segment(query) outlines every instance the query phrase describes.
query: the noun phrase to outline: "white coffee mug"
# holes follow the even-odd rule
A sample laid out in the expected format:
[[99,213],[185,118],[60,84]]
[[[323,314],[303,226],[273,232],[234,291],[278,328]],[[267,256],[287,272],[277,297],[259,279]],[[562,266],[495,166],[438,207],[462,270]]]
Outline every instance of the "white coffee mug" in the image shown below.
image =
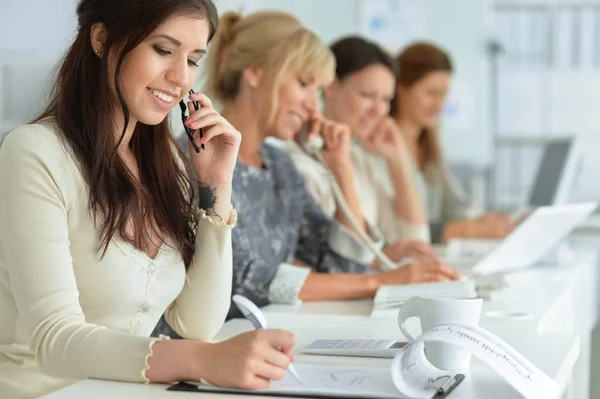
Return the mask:
[[[427,331],[437,324],[445,322],[456,322],[468,325],[479,325],[483,298],[435,298],[413,297],[404,303],[400,308],[398,316],[398,322],[401,332],[410,340],[414,339],[406,330],[404,324],[409,318],[416,317],[420,320],[422,332]],[[471,354],[453,345],[428,341],[425,345],[425,355],[432,364],[440,369],[447,370],[465,370],[469,368]]]

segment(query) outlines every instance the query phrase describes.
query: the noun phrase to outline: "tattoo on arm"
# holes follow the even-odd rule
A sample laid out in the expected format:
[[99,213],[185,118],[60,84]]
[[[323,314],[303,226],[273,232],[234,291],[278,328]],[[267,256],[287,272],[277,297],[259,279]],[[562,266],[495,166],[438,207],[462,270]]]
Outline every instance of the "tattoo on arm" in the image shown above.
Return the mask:
[[223,221],[222,217],[215,212],[215,207],[217,200],[215,193],[217,188],[212,187],[205,183],[199,181],[198,185],[199,201],[199,207],[205,210],[207,215],[211,217],[213,216],[218,218],[221,222]]

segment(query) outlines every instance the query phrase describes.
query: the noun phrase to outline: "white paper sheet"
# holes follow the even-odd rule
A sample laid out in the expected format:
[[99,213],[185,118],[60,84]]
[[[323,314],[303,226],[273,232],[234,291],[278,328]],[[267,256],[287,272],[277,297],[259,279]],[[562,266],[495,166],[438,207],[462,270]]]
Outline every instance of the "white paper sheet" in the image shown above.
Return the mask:
[[[269,389],[251,392],[258,394],[267,393],[289,395],[320,396],[335,397],[380,398],[388,399],[403,398],[395,386],[391,376],[389,368],[381,367],[357,367],[329,366],[295,363],[295,368],[302,379],[303,385],[299,384],[288,372],[282,381],[273,381]],[[197,389],[201,391],[243,392],[247,391],[220,388],[201,383]],[[429,389],[429,393],[425,397],[429,399],[435,395],[435,389]]]
[[[559,393],[558,384],[502,340],[481,327],[463,325],[456,323],[444,323],[435,326],[399,351],[392,361],[391,369],[378,367],[359,367],[327,366],[295,363],[295,367],[304,382],[300,384],[288,374],[280,381],[274,381],[269,389],[251,392],[258,394],[264,393],[335,397],[396,398],[404,397],[430,399],[437,393],[437,389],[450,379],[457,375],[456,371],[440,370],[433,366],[425,356],[424,347],[425,342],[440,342],[458,346],[470,352],[489,366],[527,399],[555,399]],[[206,384],[199,384],[197,390],[202,391],[241,392],[245,391],[220,388]]]
[[455,323],[444,323],[434,327],[409,344],[395,356],[392,366],[392,378],[396,386],[403,394],[418,398],[427,397],[428,392],[422,388],[428,381],[433,381],[453,376],[453,374],[436,368],[426,359],[424,352],[424,342],[441,342],[458,346],[470,352],[489,366],[527,399],[551,399],[556,398],[559,392],[558,386],[555,381],[550,378],[501,339],[481,327],[463,325]]

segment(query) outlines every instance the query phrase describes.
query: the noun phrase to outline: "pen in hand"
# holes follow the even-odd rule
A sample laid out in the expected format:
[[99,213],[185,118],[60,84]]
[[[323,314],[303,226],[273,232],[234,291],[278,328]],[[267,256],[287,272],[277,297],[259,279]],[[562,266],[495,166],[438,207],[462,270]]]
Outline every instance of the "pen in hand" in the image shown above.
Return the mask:
[[[265,329],[267,325],[266,319],[258,307],[252,302],[248,299],[241,295],[236,294],[232,298],[233,301],[240,310],[246,319],[249,320],[255,329]],[[287,369],[290,373],[296,380],[299,384],[303,385],[299,375],[295,369],[291,361]]]

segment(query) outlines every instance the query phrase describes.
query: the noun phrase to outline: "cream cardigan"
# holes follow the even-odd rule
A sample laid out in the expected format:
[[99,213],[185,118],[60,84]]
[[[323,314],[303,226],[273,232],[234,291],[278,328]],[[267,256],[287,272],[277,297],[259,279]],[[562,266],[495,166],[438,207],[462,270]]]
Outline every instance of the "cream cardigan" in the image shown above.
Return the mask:
[[145,371],[147,358],[156,339],[149,336],[163,312],[173,328],[184,337],[201,340],[211,339],[221,328],[230,305],[232,270],[231,229],[237,217],[233,210],[229,225],[215,223],[201,212],[197,229],[196,254],[187,275],[180,253],[166,243],[153,260],[119,238],[112,239],[102,260],[97,250],[99,235],[88,210],[88,189],[74,158],[49,124],[34,124],[20,127],[8,134],[0,148],[0,396],[12,398],[37,397],[81,379],[92,378],[146,382]]
[[[390,191],[386,185],[386,179],[390,177],[383,175],[388,171],[379,169],[379,158],[369,153],[357,142],[353,141],[351,148],[351,155],[354,171],[355,184],[363,216],[368,223],[381,231],[386,243],[394,243],[402,239],[408,239],[429,242],[429,230],[427,224],[417,225],[408,222],[396,214],[395,207],[396,196],[393,187]],[[334,217],[337,207],[332,186],[328,178],[329,173],[326,168],[309,155],[296,142],[291,141],[283,143],[283,148],[289,155],[297,169],[304,178],[307,187],[313,196],[330,218]]]

